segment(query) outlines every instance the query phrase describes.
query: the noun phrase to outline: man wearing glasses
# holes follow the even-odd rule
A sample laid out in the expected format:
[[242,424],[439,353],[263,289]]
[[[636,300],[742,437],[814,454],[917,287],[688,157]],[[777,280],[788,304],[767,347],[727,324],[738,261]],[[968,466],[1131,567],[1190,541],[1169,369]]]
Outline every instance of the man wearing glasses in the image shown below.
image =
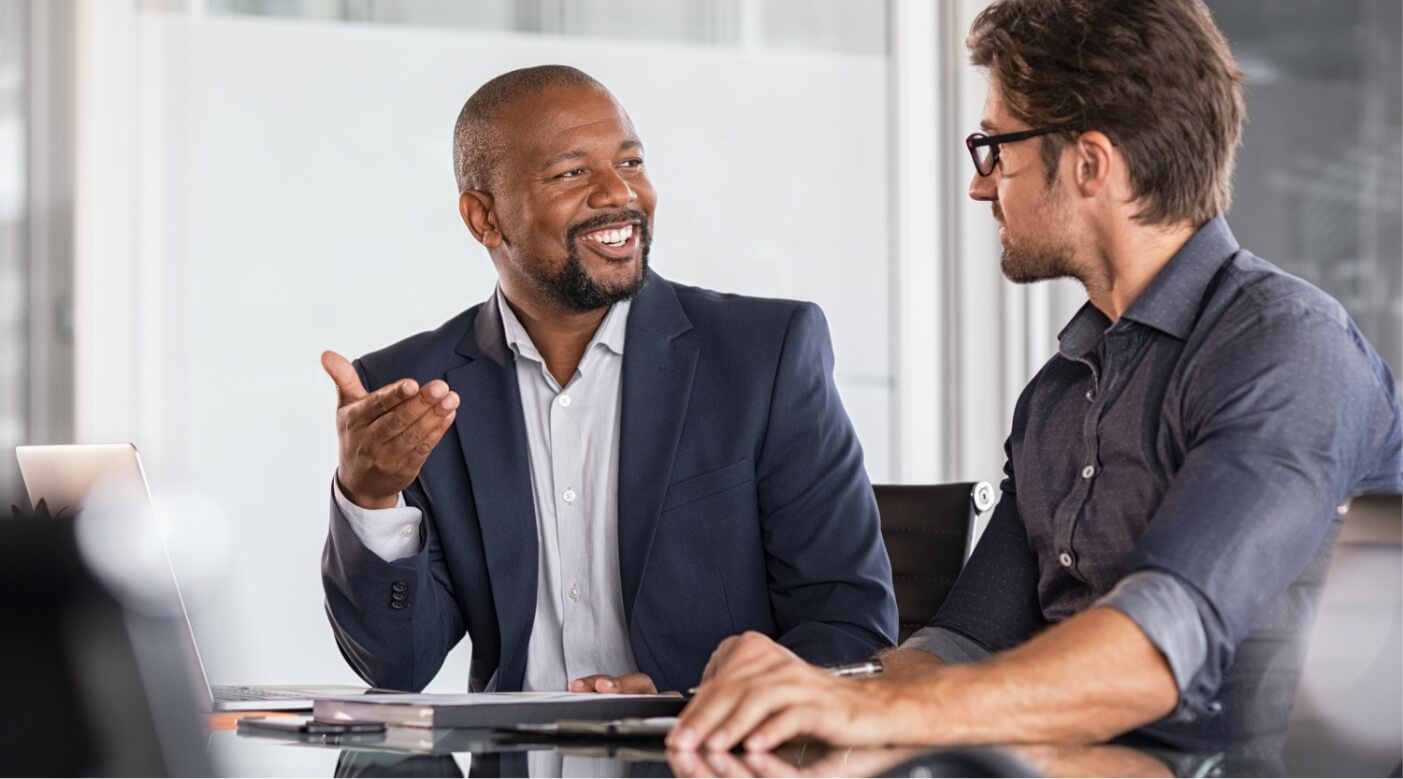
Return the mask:
[[1393,376],[1336,301],[1240,247],[1226,224],[1233,159],[1244,117],[1241,74],[1202,0],[999,0],[977,17],[968,39],[973,61],[991,76],[981,129],[966,141],[976,167],[969,196],[990,203],[1003,246],[1002,271],[1014,283],[1073,276],[1085,286],[1089,301],[1059,334],[1059,349],[1026,388],[1015,407],[1001,502],[958,582],[932,624],[883,657],[887,673],[867,680],[833,678],[756,634],[729,640],[714,654],[705,679],[669,741],[684,772],[736,745],[760,752],[801,734],[849,745],[1100,742],[1130,731],[1176,749],[1268,755],[1278,749],[1290,713],[1308,632],[1339,525],[1337,510],[1352,494],[1400,488],[1400,415]]

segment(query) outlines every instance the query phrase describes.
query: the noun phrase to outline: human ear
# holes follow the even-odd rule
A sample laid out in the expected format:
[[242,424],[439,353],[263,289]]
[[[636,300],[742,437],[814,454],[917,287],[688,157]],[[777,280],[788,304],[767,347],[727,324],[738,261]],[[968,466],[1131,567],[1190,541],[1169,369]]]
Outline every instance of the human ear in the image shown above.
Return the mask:
[[460,193],[459,206],[460,216],[474,237],[485,247],[489,249],[497,248],[503,241],[498,225],[493,196],[489,193],[479,190],[470,189]]
[[1107,187],[1111,180],[1113,163],[1117,157],[1114,145],[1107,135],[1098,131],[1088,131],[1080,135],[1075,142],[1076,167],[1075,180],[1077,186],[1085,196],[1094,196]]

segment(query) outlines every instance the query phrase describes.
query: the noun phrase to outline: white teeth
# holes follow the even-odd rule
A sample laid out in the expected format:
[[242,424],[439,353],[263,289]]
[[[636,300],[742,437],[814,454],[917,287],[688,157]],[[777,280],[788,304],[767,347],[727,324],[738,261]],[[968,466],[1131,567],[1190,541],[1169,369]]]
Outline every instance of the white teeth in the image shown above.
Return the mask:
[[596,241],[612,247],[616,247],[621,245],[628,241],[632,236],[634,231],[632,225],[628,225],[623,228],[619,229],[597,231],[586,236],[586,239]]

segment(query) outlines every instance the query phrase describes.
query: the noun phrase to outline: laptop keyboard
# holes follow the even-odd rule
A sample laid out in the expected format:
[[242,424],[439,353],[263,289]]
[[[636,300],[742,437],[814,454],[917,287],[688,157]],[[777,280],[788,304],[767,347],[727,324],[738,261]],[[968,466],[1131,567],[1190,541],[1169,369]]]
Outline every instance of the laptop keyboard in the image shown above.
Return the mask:
[[213,697],[219,701],[263,701],[304,699],[308,697],[304,692],[295,691],[273,690],[263,688],[235,686],[221,686],[213,688]]

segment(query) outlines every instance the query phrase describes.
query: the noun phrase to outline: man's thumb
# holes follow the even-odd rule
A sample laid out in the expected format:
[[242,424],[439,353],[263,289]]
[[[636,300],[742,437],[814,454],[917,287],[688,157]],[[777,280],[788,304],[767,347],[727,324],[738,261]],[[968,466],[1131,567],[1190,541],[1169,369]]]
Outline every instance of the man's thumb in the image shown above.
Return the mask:
[[321,356],[321,361],[323,368],[336,384],[338,396],[338,408],[360,399],[368,394],[361,382],[359,376],[350,362],[336,352],[328,350],[323,352]]

